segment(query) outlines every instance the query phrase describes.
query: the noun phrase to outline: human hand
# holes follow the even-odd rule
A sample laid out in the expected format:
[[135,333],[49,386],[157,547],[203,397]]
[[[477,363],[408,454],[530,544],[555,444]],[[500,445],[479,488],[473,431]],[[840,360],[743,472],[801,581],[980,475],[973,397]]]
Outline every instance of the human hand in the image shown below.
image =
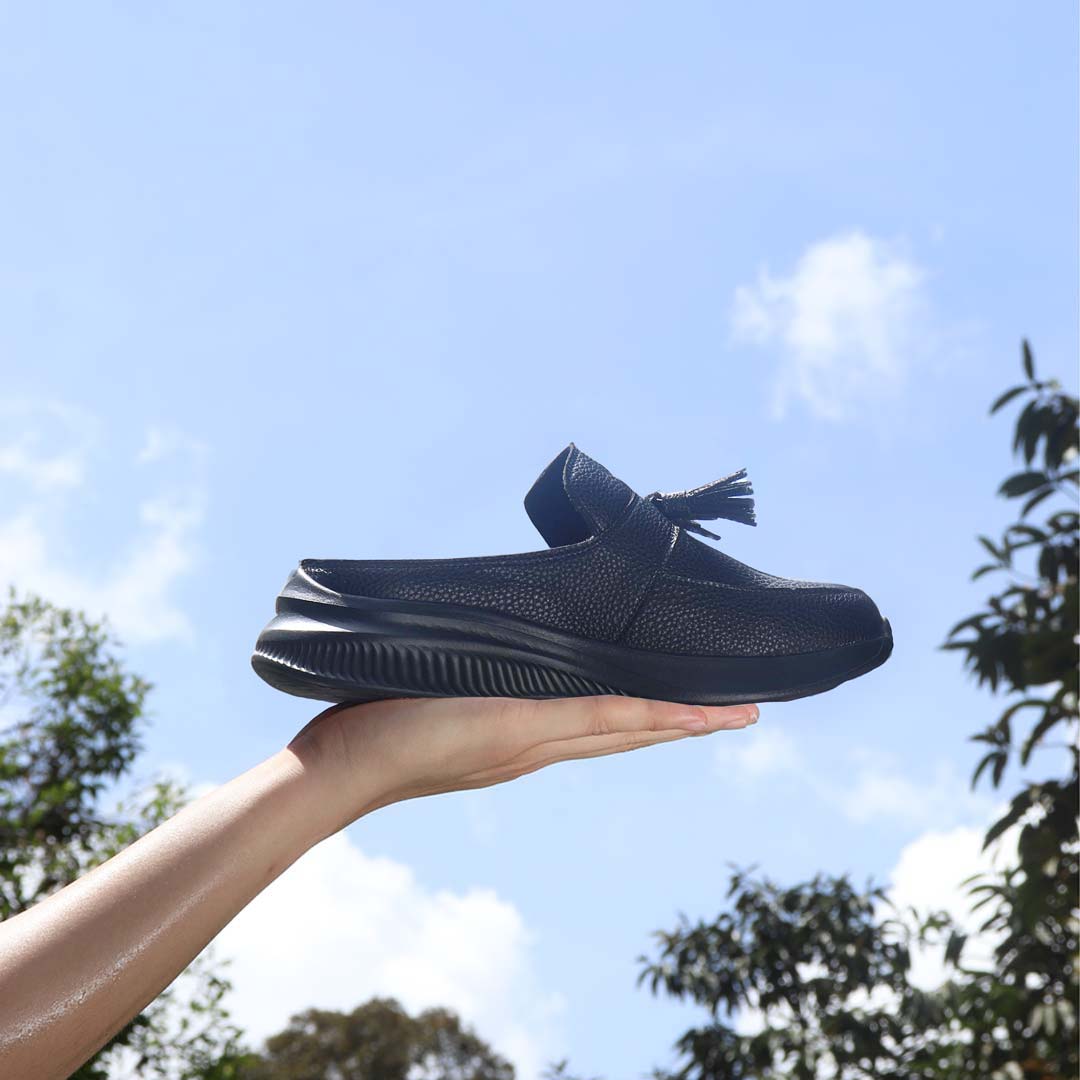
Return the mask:
[[758,721],[757,705],[704,707],[609,695],[559,699],[465,698],[400,699],[331,707],[313,720],[287,745],[313,774],[327,798],[325,836],[379,807],[420,796],[500,784],[559,761],[607,755],[720,730],[740,729]]

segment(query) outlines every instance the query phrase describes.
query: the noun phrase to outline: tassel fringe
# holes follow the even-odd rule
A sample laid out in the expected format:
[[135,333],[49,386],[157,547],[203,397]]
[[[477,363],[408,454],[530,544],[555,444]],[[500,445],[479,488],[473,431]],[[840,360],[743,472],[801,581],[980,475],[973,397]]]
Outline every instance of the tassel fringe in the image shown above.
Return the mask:
[[697,519],[711,520],[722,518],[753,526],[757,525],[753,499],[746,497],[754,493],[745,468],[716,481],[688,491],[669,493],[655,492],[646,497],[673,523],[688,531],[714,539],[721,539],[718,535],[704,528]]

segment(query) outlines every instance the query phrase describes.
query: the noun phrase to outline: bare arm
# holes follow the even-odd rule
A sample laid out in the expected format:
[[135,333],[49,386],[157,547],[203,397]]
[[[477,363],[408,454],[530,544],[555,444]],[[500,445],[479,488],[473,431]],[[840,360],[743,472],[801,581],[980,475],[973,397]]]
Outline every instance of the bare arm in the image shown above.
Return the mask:
[[309,723],[284,749],[191,804],[105,863],[29,910],[0,923],[0,1075],[30,1079],[67,1077],[165,989],[246,904],[312,846],[376,808],[422,795],[497,784],[561,760],[604,755],[718,730],[744,727],[757,719],[757,707],[703,708],[615,697],[543,701],[460,699],[391,701],[328,710]]

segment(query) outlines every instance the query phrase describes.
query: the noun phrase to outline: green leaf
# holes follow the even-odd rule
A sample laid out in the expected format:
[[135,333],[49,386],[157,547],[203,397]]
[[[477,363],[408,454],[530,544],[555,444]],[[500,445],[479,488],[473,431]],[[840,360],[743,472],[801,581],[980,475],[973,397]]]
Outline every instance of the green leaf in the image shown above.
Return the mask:
[[993,404],[989,411],[991,415],[993,414],[1018,395],[1029,388],[1025,385],[1020,385],[1010,389],[1000,396]]
[[1036,506],[1054,493],[1054,489],[1049,486],[1043,490],[1038,492],[1024,504],[1021,510],[1021,517],[1025,516]]
[[1049,427],[1053,424],[1054,414],[1052,409],[1040,404],[1031,413],[1027,422],[1025,434],[1023,440],[1023,452],[1025,463],[1030,465],[1033,461],[1036,454],[1039,439],[1046,435]]
[[1020,759],[1022,765],[1026,766],[1031,755],[1048,732],[1059,722],[1067,719],[1067,715],[1051,707],[1047,707],[1044,715],[1032,730],[1022,747]]
[[1059,552],[1057,547],[1053,545],[1046,545],[1041,550],[1038,561],[1038,572],[1043,579],[1052,583],[1056,583],[1058,575],[1058,564]]
[[992,786],[999,787],[1008,759],[1006,754],[1002,752],[994,763],[991,780]]
[[1013,453],[1019,453],[1022,445],[1033,429],[1034,414],[1039,405],[1037,397],[1026,404],[1015,422],[1013,449]]
[[1015,474],[1004,481],[998,491],[998,495],[1003,495],[1010,498],[1025,494],[1050,482],[1046,473],[1041,470],[1034,470]]
[[1044,707],[1046,703],[1044,700],[1035,698],[1027,698],[1014,703],[1003,713],[998,722],[999,726],[1008,724],[1016,713],[1023,708]]
[[[995,750],[988,753],[979,763],[972,778],[971,785],[971,789],[975,788],[982,773],[988,766],[993,765],[996,772],[1000,764],[1002,768],[1008,757],[999,750]],[[990,741],[988,737],[982,741]]]
[[1033,356],[1029,343],[1025,338],[1022,343],[1023,365],[1025,373],[1029,380],[1035,380]]
[[986,850],[991,845],[1009,828],[1018,822],[1028,807],[1017,807],[1015,803],[1006,814],[991,826],[984,839],[982,850]]
[[966,935],[959,931],[953,930],[949,937],[945,951],[945,963],[955,966],[958,963],[966,940]]
[[1025,536],[1034,542],[1044,542],[1049,538],[1045,531],[1026,524],[1014,524],[1008,528],[1007,532],[1011,534],[1017,534]]
[[957,623],[949,632],[947,637],[952,637],[959,632],[968,628],[981,630],[983,621],[987,618],[986,613],[980,613],[969,617]]

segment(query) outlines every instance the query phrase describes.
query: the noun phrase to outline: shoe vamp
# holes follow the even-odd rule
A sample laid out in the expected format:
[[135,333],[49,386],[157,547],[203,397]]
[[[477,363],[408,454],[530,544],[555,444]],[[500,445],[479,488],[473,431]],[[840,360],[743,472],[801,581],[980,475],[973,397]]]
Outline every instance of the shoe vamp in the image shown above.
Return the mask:
[[838,584],[788,579],[760,572],[682,533],[622,642],[632,647],[688,655],[745,656],[780,656],[822,651],[882,637],[882,617],[873,601],[863,591]]
[[665,565],[665,570],[676,576],[727,585],[760,588],[780,588],[787,589],[832,587],[844,588],[837,584],[791,579],[769,574],[751,567],[696,539],[682,530]]
[[661,573],[622,641],[634,648],[686,655],[739,656],[778,656],[817,652],[880,638],[884,632],[881,617],[871,599],[858,590],[841,587],[763,588],[729,586],[683,578]]

